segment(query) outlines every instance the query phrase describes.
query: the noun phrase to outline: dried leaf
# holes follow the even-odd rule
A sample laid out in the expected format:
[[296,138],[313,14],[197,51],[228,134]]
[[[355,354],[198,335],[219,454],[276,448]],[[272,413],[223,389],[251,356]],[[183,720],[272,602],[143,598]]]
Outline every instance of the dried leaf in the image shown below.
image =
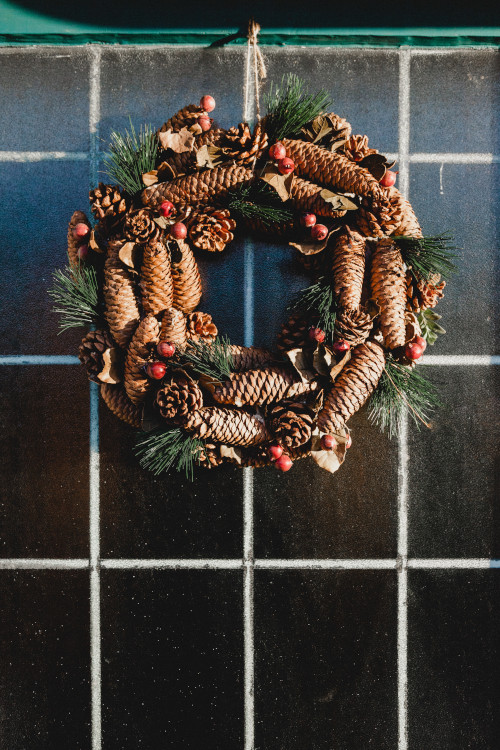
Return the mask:
[[310,365],[309,358],[302,348],[298,348],[286,351],[286,354],[295,369],[299,375],[303,383],[309,383],[316,378],[316,374]]
[[162,149],[170,149],[176,153],[182,153],[192,151],[195,143],[195,135],[186,128],[182,128],[179,132],[175,132],[170,129],[164,132],[160,132],[158,135]]
[[120,374],[119,361],[119,352],[114,348],[107,348],[103,354],[103,369],[98,375],[99,380],[104,383],[115,384],[120,383],[122,379]]
[[234,446],[228,445],[220,445],[220,454],[222,458],[226,458],[234,460],[239,464],[243,463],[242,462],[242,453],[240,448]]
[[314,255],[319,253],[325,249],[328,244],[331,235],[333,232],[332,230],[322,242],[308,241],[297,243],[293,242],[289,242],[289,245],[297,249],[301,253],[305,255]]
[[99,253],[103,253],[104,249],[97,243],[95,235],[96,235],[95,229],[92,229],[91,231],[89,240],[88,245],[90,249],[94,251]]
[[323,137],[334,131],[331,123],[325,115],[319,115],[300,130],[305,135],[305,140],[307,140],[314,144],[322,140]]
[[192,124],[189,128],[189,132],[195,135],[200,135],[203,131],[201,127],[197,121],[196,122]]
[[168,181],[184,173],[175,171],[168,161],[164,161],[157,167],[158,182],[163,182]]
[[412,340],[416,336],[421,336],[421,329],[417,317],[414,313],[407,311],[405,314],[405,344]]
[[331,380],[334,381],[339,374],[350,359],[352,355],[351,350],[348,350],[341,359],[337,363],[334,359],[334,365],[330,368],[329,375]]
[[151,171],[143,174],[142,177],[143,184],[148,187],[158,183],[158,170],[151,170]]
[[386,170],[391,168],[395,163],[394,161],[389,163],[383,154],[376,153],[365,156],[362,160],[358,162],[358,165],[366,169],[379,181],[384,177]]
[[260,177],[263,181],[270,185],[278,194],[282,201],[286,201],[290,198],[290,194],[293,177],[293,173],[286,175],[282,175],[275,164],[268,163],[264,169]]
[[199,168],[213,168],[222,164],[227,161],[223,149],[220,148],[211,144],[204,144],[196,153],[196,163]]
[[174,222],[162,216],[157,217],[153,218],[153,220],[159,227],[163,229],[166,229]]
[[128,267],[135,271],[136,269],[137,252],[139,249],[135,242],[126,242],[120,249],[118,254],[121,261]]
[[331,204],[334,210],[356,210],[360,207],[356,203],[345,195],[333,192],[326,188],[320,191],[320,195],[327,203]]
[[315,428],[312,438],[311,449],[311,455],[314,461],[322,468],[331,473],[335,473],[340,467],[344,461],[347,448],[346,447],[348,433],[347,428],[343,428],[339,433],[330,433],[337,439],[337,444],[335,448],[331,450],[325,450],[321,445],[321,434],[318,428]]

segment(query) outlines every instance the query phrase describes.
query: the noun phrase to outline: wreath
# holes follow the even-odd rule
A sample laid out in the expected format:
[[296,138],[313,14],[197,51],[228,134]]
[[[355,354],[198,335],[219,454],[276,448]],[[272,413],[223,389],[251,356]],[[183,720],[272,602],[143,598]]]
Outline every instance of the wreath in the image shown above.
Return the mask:
[[[173,467],[192,476],[194,466],[216,467],[225,461],[255,468],[271,464],[286,472],[297,459],[309,456],[331,473],[340,466],[351,443],[348,419],[370,399],[370,418],[394,435],[406,413],[424,424],[437,400],[433,386],[414,370],[426,347],[444,332],[433,309],[443,294],[444,280],[454,268],[449,236],[424,237],[412,207],[394,185],[397,174],[384,156],[368,145],[367,135],[352,135],[350,123],[331,112],[327,93],[308,94],[298,77],[289,75],[266,96],[266,114],[252,129],[246,121],[228,129],[216,127],[210,115],[216,104],[210,95],[178,111],[156,132],[148,126],[111,136],[105,167],[114,184],[99,183],[89,194],[94,223],[77,210],[68,225],[68,267],[55,271],[51,293],[64,330],[81,324],[90,328],[82,340],[78,355],[111,411],[134,428],[141,428],[136,448],[142,465],[158,473]],[[202,298],[202,284],[194,252],[221,253],[238,232],[247,231],[288,243],[311,276],[311,284],[292,299],[274,351],[232,344],[220,334],[210,314],[197,309]]]

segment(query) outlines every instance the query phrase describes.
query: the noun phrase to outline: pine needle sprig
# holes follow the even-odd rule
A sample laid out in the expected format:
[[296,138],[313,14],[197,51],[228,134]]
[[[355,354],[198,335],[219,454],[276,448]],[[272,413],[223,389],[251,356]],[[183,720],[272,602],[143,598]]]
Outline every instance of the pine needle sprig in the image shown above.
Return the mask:
[[194,465],[198,463],[198,457],[204,446],[204,441],[186,434],[179,428],[168,429],[159,428],[149,433],[145,439],[141,436],[136,445],[135,451],[138,456],[141,467],[149,470],[156,475],[166,472],[173,468],[180,472],[184,472],[187,478],[192,481],[194,474]]
[[421,329],[422,335],[430,346],[434,345],[439,335],[446,334],[445,329],[436,321],[441,320],[441,316],[430,309],[426,309],[419,312],[417,318]]
[[332,286],[329,280],[324,276],[319,276],[315,283],[297,293],[287,308],[289,312],[303,312],[318,316],[318,326],[325,332],[327,340],[332,341],[336,318],[336,305],[335,298]]
[[180,356],[181,363],[188,365],[199,375],[205,375],[220,382],[227,380],[231,377],[233,366],[233,358],[231,352],[229,340],[225,337],[220,338],[216,337],[212,344],[205,341],[190,341],[188,347],[184,350]]
[[71,328],[90,325],[96,323],[99,318],[99,307],[98,284],[95,268],[82,263],[77,266],[68,266],[63,269],[57,269],[53,274],[53,287],[47,291],[55,303],[52,311],[61,315],[59,334]]
[[383,431],[387,431],[390,437],[398,436],[404,417],[407,413],[419,428],[421,423],[430,429],[429,415],[440,403],[436,390],[432,383],[413,369],[396,362],[392,357],[388,357],[380,381],[369,402],[369,417],[371,422],[375,424]]
[[434,274],[439,274],[441,278],[446,279],[457,270],[453,260],[456,256],[455,250],[457,249],[452,243],[452,238],[446,234],[417,238],[406,236],[397,236],[393,237],[399,248],[405,264],[411,269],[413,275],[418,279],[429,281]]
[[271,142],[287,137],[292,138],[299,135],[302,127],[331,106],[331,100],[329,95],[324,89],[311,96],[304,91],[304,82],[294,74],[289,74],[284,76],[279,87],[272,84],[269,92],[265,98],[267,109],[266,121],[265,126]]
[[277,223],[283,223],[292,221],[293,217],[293,213],[291,209],[284,207],[282,202],[274,189],[262,182],[242,186],[230,193],[228,203],[228,208],[231,213],[244,219],[260,219],[267,227]]
[[155,168],[158,145],[157,139],[151,127],[147,125],[141,127],[137,134],[130,119],[130,133],[126,130],[123,135],[115,131],[111,132],[108,157],[104,159],[105,173],[131,196],[133,196],[145,187],[141,176]]

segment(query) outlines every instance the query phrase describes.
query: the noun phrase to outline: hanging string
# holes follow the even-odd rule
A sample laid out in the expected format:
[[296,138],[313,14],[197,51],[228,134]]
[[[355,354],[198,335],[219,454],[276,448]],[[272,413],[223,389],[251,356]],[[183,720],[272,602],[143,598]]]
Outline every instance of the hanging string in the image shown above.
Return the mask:
[[250,94],[250,69],[253,63],[254,79],[255,112],[257,121],[260,122],[261,118],[260,109],[260,88],[267,77],[267,73],[264,58],[258,45],[258,35],[261,29],[260,25],[253,19],[250,19],[248,24],[247,43],[247,57],[246,74],[244,119],[248,121],[249,117],[250,104],[249,100]]

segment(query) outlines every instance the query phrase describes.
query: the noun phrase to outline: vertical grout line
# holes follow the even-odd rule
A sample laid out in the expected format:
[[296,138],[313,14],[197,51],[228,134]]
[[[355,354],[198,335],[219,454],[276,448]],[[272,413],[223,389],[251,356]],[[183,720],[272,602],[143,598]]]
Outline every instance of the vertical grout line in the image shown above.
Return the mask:
[[[408,567],[408,467],[409,461],[408,438],[408,416],[404,415],[399,436],[398,455],[398,595],[397,639],[398,709],[398,750],[408,750]],[[410,49],[402,47],[399,53],[399,182],[399,188],[404,197],[409,198],[409,173],[410,119]]]
[[[101,692],[101,622],[100,559],[100,468],[99,445],[99,391],[97,383],[90,383],[90,441],[89,494],[89,536],[90,558],[90,661],[91,683],[91,750],[101,750],[102,743],[101,714],[102,699]],[[94,187],[97,183],[99,147],[100,93],[100,62],[101,52],[99,46],[91,46],[90,51],[89,129],[90,187]]]

